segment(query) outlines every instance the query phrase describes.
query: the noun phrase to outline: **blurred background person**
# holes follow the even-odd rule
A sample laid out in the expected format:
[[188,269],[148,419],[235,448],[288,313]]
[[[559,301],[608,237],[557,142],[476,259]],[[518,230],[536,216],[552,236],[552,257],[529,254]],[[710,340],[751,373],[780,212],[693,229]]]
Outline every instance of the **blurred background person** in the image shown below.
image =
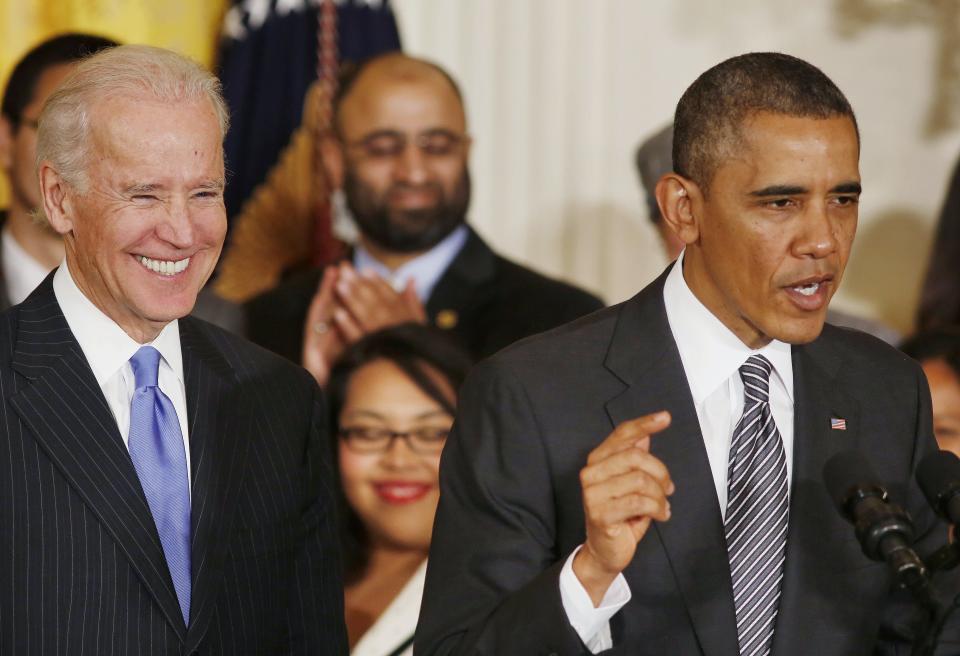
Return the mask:
[[329,388],[332,445],[340,483],[342,552],[345,560],[345,616],[353,656],[396,656],[412,654],[412,641],[419,610],[433,521],[439,496],[438,473],[440,455],[453,421],[457,390],[470,364],[469,357],[435,329],[417,324],[403,324],[370,334],[347,349],[332,371]]
[[36,139],[37,121],[46,98],[75,68],[77,60],[104,48],[119,45],[112,40],[88,34],[72,33],[58,36],[40,43],[23,56],[15,66],[5,87],[0,114],[0,163],[9,183],[10,195],[6,211],[0,212],[0,310],[21,302],[64,258],[63,240],[45,219],[32,216],[40,204],[40,190],[36,172]]
[[672,160],[673,127],[672,122],[642,142],[636,150],[634,160],[636,169],[640,179],[649,221],[655,226],[662,243],[663,249],[669,261],[675,261],[685,245],[663,219],[654,191],[657,183],[663,175],[673,170]]
[[[673,125],[669,124],[639,144],[635,152],[634,162],[641,183],[648,212],[648,217],[657,230],[668,260],[675,261],[683,248],[682,242],[663,219],[655,194],[656,184],[662,176],[673,171]],[[853,328],[875,336],[891,345],[897,345],[901,338],[899,333],[877,321],[853,315],[831,307],[827,314],[827,323],[839,326]]]
[[940,448],[954,453],[960,456],[960,328],[953,327],[933,330],[920,333],[906,340],[901,347],[902,351],[916,360],[921,364],[929,384],[932,402],[934,433]]
[[522,338],[554,327],[603,307],[602,300],[572,285],[545,276],[496,254],[466,222],[472,188],[468,160],[472,143],[459,87],[447,72],[431,62],[393,53],[369,59],[342,79],[333,107],[333,128],[320,143],[323,164],[332,187],[341,191],[359,234],[355,250],[338,265],[304,272],[246,303],[249,339],[305,366],[323,384],[339,351],[366,333],[407,321],[429,322],[451,334],[475,359],[486,356]]
[[290,3],[263,3],[259,9],[242,0],[233,0],[224,18],[219,73],[234,122],[225,144],[228,167],[233,173],[225,198],[230,225],[229,247],[220,263],[215,288],[223,297],[240,303],[274,287],[286,273],[328,263],[343,255],[343,243],[331,232],[330,186],[320,163],[318,143],[329,126],[332,99],[341,63],[362,61],[380,53],[401,50],[400,36],[390,0],[301,0]]
[[960,162],[958,162],[951,177],[935,230],[926,271],[921,289],[916,319],[916,331],[921,332],[952,326],[960,326]]

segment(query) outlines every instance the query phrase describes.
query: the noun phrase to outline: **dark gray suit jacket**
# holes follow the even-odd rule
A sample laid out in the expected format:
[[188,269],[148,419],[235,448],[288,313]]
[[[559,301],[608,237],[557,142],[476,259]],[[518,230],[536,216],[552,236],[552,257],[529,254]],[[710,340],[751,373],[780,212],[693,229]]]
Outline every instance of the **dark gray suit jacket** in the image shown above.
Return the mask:
[[[475,367],[462,391],[455,429],[444,451],[441,468],[441,493],[416,644],[418,656],[447,654],[522,655],[587,653],[563,612],[557,579],[564,560],[585,538],[578,474],[591,450],[620,422],[665,408],[672,413],[672,426],[652,438],[652,452],[666,464],[676,485],[670,521],[652,525],[625,574],[633,598],[611,621],[615,654],[728,656],[737,653],[735,616],[721,515],[694,405],[665,313],[662,291],[665,274],[631,300],[517,344]],[[913,481],[913,466],[933,447],[929,393],[920,367],[883,343],[860,333],[827,326],[815,343],[794,347],[795,439],[786,564],[773,655],[906,654],[911,616],[902,606],[900,593],[891,593],[886,568],[863,557],[853,531],[834,508],[822,482],[822,466],[832,454],[851,447],[863,450],[896,499],[910,510],[922,536],[921,550],[946,543],[946,528],[936,522]],[[846,419],[846,431],[831,430],[831,417]]]
[[185,627],[153,520],[115,419],[54,297],[50,275],[25,302],[0,315],[0,653],[92,655],[259,654],[346,654],[337,535],[332,510],[332,477],[320,433],[323,409],[318,388],[306,372],[214,326],[188,317],[180,321],[192,467],[192,617]]

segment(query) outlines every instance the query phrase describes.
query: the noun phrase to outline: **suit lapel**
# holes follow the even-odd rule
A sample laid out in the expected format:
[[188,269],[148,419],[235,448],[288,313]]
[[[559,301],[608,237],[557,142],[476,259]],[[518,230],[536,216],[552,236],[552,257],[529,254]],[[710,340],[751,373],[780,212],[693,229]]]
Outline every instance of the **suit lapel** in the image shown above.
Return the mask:
[[233,525],[235,504],[230,501],[235,498],[246,460],[249,431],[238,430],[236,417],[246,405],[240,397],[235,372],[212,342],[202,333],[197,321],[189,317],[179,321],[186,387],[192,474],[192,569],[193,579],[190,627],[186,652],[201,641],[209,625],[222,581],[221,565],[227,540]]
[[468,228],[468,237],[462,248],[438,281],[427,303],[426,310],[432,322],[443,330],[450,330],[471,323],[462,319],[465,314],[482,305],[487,297],[477,293],[495,274],[496,266],[496,257],[493,252],[472,228]]
[[722,521],[698,419],[678,351],[667,321],[663,301],[665,274],[625,305],[614,335],[605,365],[628,386],[625,390],[607,403],[607,411],[614,424],[662,409],[669,410],[673,418],[670,427],[651,439],[651,452],[664,462],[676,484],[676,492],[671,498],[672,517],[668,522],[655,523],[645,539],[658,537],[670,563],[673,576],[688,611],[691,623],[704,654],[717,655],[736,653],[738,649],[732,591]]
[[25,378],[10,401],[23,423],[126,555],[146,588],[153,597],[171,627],[182,640],[185,634],[185,627],[155,526],[137,475],[106,400],[52,293],[52,273],[19,308],[19,324],[12,368]]
[[[794,458],[791,483],[789,529],[784,576],[773,649],[774,654],[814,653],[818,647],[829,648],[810,644],[805,611],[821,589],[830,588],[830,582],[823,579],[832,575],[823,566],[830,561],[834,545],[828,537],[853,533],[833,506],[825,490],[822,475],[824,465],[834,453],[857,447],[860,405],[844,391],[835,379],[843,358],[828,341],[822,338],[807,346],[793,346],[794,389]],[[833,418],[847,420],[845,429],[839,430],[830,426]]]

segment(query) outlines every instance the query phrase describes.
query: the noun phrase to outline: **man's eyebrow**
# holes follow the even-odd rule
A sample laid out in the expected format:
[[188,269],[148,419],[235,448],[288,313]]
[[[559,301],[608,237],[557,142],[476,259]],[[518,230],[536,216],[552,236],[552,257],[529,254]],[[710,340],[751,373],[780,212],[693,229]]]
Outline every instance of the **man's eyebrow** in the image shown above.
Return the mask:
[[798,195],[808,193],[808,189],[800,186],[782,185],[772,185],[761,189],[749,192],[750,196],[761,198],[764,197]]
[[146,194],[155,192],[161,188],[161,185],[148,183],[135,183],[127,186],[123,189],[123,193],[129,195]]
[[225,181],[222,179],[209,179],[201,182],[198,186],[199,189],[213,190],[220,191],[224,190],[225,186]]
[[856,194],[858,195],[862,193],[862,188],[859,182],[849,182],[845,183],[842,183],[831,189],[831,193],[850,194]]

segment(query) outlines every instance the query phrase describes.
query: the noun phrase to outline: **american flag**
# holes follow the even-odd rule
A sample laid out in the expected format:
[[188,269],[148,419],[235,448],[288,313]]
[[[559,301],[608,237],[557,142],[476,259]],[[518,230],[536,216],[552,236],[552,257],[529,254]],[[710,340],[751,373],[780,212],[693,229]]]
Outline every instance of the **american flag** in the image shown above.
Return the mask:
[[846,420],[841,418],[832,417],[830,421],[831,427],[834,430],[846,430]]

